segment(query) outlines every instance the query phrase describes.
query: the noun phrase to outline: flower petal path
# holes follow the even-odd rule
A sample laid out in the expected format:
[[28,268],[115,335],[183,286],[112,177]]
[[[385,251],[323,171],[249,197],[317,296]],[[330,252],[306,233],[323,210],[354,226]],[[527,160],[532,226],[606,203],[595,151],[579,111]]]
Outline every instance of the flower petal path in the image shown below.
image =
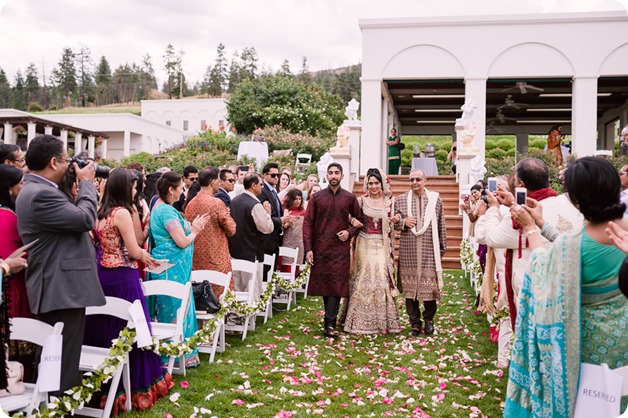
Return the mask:
[[444,295],[436,317],[437,332],[434,336],[409,337],[409,326],[402,299],[398,300],[403,329],[401,334],[373,335],[352,335],[343,333],[335,340],[322,337],[322,303],[319,298],[299,299],[297,307],[286,312],[280,312],[241,342],[239,335],[227,335],[227,350],[216,357],[216,362],[209,364],[205,355],[199,368],[188,370],[187,377],[175,376],[178,383],[171,396],[160,401],[149,412],[129,412],[126,417],[298,417],[312,415],[331,417],[381,417],[501,417],[508,375],[494,366],[498,346],[489,341],[489,328],[485,315],[476,315],[474,292],[461,271],[446,272]]

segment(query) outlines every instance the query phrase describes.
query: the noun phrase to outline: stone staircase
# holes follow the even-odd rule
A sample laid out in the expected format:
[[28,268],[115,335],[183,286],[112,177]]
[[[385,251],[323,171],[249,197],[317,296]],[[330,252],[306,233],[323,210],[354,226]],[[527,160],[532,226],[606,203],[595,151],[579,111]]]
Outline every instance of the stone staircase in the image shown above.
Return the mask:
[[[462,217],[459,213],[458,207],[459,203],[459,192],[458,185],[455,180],[455,176],[428,176],[426,186],[429,190],[438,192],[443,203],[445,218],[447,237],[447,249],[442,261],[443,269],[460,269],[460,247],[462,236]],[[410,190],[410,183],[407,176],[395,175],[389,176],[393,195],[396,197]],[[363,175],[354,185],[353,191],[356,196],[363,196]],[[395,241],[395,258],[398,258],[399,234],[400,233],[396,232]]]

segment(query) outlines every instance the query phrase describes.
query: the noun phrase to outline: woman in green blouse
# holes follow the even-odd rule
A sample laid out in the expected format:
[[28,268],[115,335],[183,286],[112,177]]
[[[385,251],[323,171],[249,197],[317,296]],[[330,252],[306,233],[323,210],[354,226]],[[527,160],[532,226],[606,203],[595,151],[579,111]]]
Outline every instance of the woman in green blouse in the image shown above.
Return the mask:
[[395,128],[391,128],[391,135],[386,142],[388,150],[388,175],[398,175],[400,166],[401,156],[401,151],[398,146],[400,139]]

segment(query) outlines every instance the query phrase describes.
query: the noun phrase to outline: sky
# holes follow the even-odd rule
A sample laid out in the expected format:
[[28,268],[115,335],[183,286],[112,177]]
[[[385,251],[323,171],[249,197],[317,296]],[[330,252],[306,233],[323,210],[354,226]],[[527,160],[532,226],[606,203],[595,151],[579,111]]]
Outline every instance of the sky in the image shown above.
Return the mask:
[[83,45],[88,46],[95,64],[104,54],[113,69],[126,63],[140,63],[145,54],[150,54],[160,86],[164,79],[163,56],[167,45],[172,44],[177,51],[184,50],[183,68],[189,82],[202,81],[206,68],[215,61],[217,44],[224,43],[229,62],[234,52],[250,46],[256,49],[259,59],[270,70],[277,71],[285,59],[289,60],[293,74],[299,72],[303,55],[307,57],[309,69],[313,71],[335,68],[360,63],[362,35],[358,19],[377,18],[480,15],[484,14],[553,13],[617,10],[626,11],[628,0],[314,0],[137,0],[0,0],[0,65],[12,84],[18,68],[23,71],[31,63],[44,70],[47,78],[60,59],[63,48],[68,47],[77,50]]

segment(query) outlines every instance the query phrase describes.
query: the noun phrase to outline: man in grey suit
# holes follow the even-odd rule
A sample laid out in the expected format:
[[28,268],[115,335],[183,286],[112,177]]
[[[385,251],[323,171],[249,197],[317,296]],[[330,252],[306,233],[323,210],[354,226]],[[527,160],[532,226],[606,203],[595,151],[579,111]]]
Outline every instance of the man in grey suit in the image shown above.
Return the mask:
[[50,135],[42,135],[33,139],[27,151],[26,160],[31,173],[25,175],[23,188],[16,202],[19,234],[24,244],[38,240],[29,251],[25,282],[31,311],[40,320],[52,325],[57,322],[64,322],[60,392],[81,383],[81,375],[78,369],[84,328],[85,306],[104,306],[105,299],[98,277],[95,258],[95,251],[89,233],[94,227],[97,211],[97,193],[92,181],[95,176],[93,161],[80,170],[74,162],[73,166],[78,182],[78,199],[74,202],[59,188],[69,167],[70,161],[60,139]]

